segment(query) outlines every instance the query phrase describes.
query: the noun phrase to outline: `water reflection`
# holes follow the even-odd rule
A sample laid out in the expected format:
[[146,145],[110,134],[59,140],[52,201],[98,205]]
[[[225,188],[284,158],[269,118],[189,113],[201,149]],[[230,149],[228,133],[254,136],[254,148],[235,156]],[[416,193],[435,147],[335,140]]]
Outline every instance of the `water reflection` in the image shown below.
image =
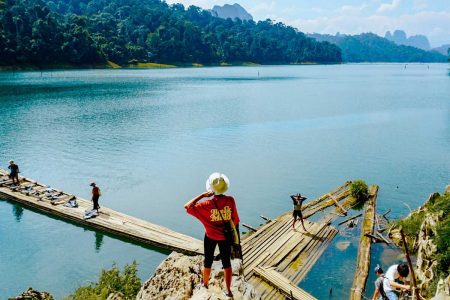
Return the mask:
[[102,245],[103,243],[104,234],[103,234],[99,232],[95,231],[95,247],[96,253],[99,253]]
[[20,222],[22,218],[24,210],[21,206],[17,205],[13,205],[13,213],[17,222]]

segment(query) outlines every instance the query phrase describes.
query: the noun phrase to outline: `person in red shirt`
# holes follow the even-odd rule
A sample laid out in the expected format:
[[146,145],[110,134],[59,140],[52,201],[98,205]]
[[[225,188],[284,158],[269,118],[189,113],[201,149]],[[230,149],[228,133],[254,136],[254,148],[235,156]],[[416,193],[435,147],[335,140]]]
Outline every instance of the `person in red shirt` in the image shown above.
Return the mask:
[[206,183],[207,191],[197,196],[185,204],[187,213],[197,218],[203,225],[205,229],[204,246],[204,252],[205,256],[203,274],[203,286],[207,289],[216,247],[218,244],[224,271],[226,290],[224,293],[229,299],[233,297],[231,290],[232,271],[231,264],[231,246],[227,243],[223,232],[224,226],[224,221],[232,220],[237,229],[239,218],[234,198],[230,196],[224,195],[229,186],[229,180],[225,175],[218,173],[213,173],[208,179]]
[[92,186],[92,196],[93,206],[93,210],[96,210],[98,213],[98,209],[100,208],[98,201],[101,194],[99,187],[97,186],[95,182],[93,182],[89,185]]

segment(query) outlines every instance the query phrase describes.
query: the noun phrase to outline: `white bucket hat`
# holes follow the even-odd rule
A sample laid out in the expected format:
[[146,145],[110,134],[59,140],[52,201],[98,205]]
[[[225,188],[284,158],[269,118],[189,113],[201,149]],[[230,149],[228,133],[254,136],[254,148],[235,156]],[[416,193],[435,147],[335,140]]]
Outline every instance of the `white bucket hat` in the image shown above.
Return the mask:
[[213,194],[220,195],[224,193],[228,190],[230,183],[229,184],[229,179],[223,174],[216,172],[210,175],[206,182],[206,191],[210,191],[215,193]]

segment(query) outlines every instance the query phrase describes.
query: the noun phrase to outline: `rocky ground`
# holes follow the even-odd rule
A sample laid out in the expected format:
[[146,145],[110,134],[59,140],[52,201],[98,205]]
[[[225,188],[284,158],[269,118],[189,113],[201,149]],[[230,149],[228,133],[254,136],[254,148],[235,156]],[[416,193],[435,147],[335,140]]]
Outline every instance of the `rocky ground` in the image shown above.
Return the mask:
[[34,290],[30,287],[27,291],[24,292],[20,295],[16,297],[9,298],[9,300],[53,300],[53,298],[49,293],[45,292],[41,292]]
[[[154,276],[145,282],[137,296],[136,300],[155,300],[159,299],[172,300],[183,300],[187,299],[200,300],[214,300],[225,299],[222,291],[224,287],[222,266],[220,261],[213,263],[209,288],[198,288],[201,280],[201,273],[203,261],[203,256],[188,256],[173,252],[165,261],[163,261],[159,266],[156,271]],[[233,275],[232,284],[232,291],[234,295],[234,299],[242,299],[246,300],[257,299],[261,299],[256,293],[252,286],[244,281],[244,277],[239,275],[240,260],[232,260]]]
[[[437,262],[436,258],[438,251],[434,239],[437,235],[437,228],[439,223],[444,221],[445,215],[443,211],[431,209],[437,199],[442,196],[438,193],[433,193],[421,207],[410,214],[404,220],[421,219],[420,229],[418,231],[412,246],[413,253],[416,257],[415,272],[418,284],[418,288],[422,291],[421,294],[429,294],[431,282],[438,280],[435,296],[431,299],[437,300],[446,299],[450,299],[450,275],[445,278],[436,278],[436,270]],[[398,246],[402,247],[401,237],[399,228],[394,228],[389,234],[392,239]],[[450,194],[450,186],[447,186],[444,195]]]

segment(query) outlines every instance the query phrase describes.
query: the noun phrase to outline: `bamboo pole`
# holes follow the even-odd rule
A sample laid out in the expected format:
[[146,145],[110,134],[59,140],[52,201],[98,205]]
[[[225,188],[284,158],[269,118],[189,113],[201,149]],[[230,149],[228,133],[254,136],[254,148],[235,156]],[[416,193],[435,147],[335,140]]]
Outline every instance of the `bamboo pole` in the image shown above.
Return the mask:
[[417,300],[422,299],[423,299],[420,295],[417,286],[416,278],[414,270],[410,257],[409,252],[404,234],[403,229],[400,229],[400,232],[403,243],[405,254],[407,261],[411,274],[413,285],[413,299]]

